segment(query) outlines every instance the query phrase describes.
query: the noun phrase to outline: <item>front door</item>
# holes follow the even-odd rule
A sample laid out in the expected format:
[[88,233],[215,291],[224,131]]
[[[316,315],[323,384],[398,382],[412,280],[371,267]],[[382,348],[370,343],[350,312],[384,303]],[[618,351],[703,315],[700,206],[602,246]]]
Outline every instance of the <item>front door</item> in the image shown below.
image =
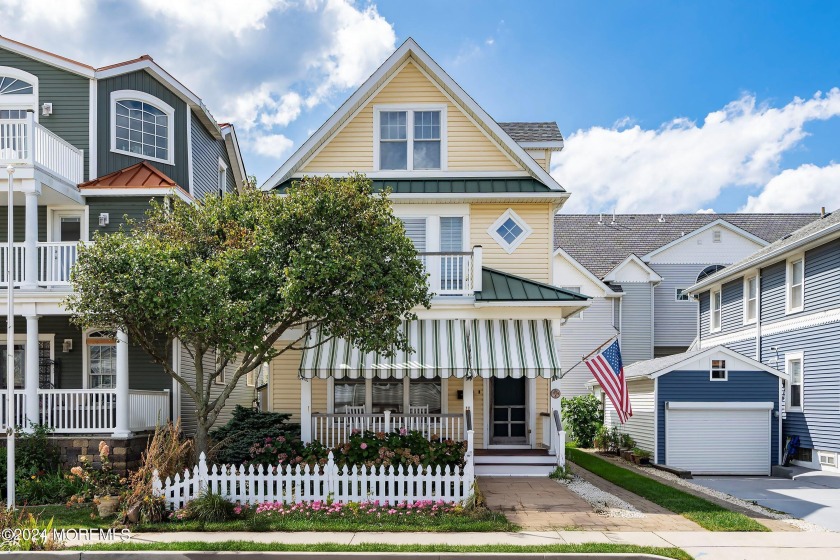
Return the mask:
[[48,259],[51,263],[52,269],[49,275],[49,281],[64,283],[70,282],[70,271],[76,260],[77,250],[77,244],[82,238],[82,216],[75,212],[54,212],[53,237],[55,244],[48,247],[49,254]]
[[528,443],[526,389],[526,378],[491,378],[491,434],[490,443],[496,445],[524,445]]

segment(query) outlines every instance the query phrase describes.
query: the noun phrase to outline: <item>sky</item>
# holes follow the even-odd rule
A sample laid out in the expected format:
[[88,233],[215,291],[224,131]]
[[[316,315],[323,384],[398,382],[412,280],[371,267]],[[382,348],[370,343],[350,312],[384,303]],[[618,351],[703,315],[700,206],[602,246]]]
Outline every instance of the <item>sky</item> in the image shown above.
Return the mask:
[[99,67],[147,53],[202,98],[218,121],[235,123],[248,173],[263,183],[407,37],[412,37],[497,121],[556,121],[567,140],[564,150],[552,158],[552,175],[571,195],[564,212],[784,212],[840,209],[840,2],[632,1],[601,2],[454,0],[355,2],[351,0],[111,0],[3,0],[0,4],[0,34]]

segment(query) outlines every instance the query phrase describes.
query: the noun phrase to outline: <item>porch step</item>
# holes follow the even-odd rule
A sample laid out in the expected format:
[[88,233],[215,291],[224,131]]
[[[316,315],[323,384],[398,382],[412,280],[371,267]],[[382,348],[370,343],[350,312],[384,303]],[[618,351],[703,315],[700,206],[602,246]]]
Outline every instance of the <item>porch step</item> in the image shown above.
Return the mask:
[[475,471],[477,476],[493,477],[516,476],[546,476],[554,470],[556,465],[555,457],[547,454],[547,452],[535,453],[532,451],[522,454],[475,454]]

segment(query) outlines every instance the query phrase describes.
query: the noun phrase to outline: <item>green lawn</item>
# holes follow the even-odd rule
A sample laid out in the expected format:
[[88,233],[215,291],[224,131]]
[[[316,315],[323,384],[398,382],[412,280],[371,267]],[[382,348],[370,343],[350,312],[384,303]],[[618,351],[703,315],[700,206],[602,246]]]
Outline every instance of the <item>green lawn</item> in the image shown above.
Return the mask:
[[38,517],[43,525],[53,518],[53,527],[57,529],[68,528],[106,528],[110,527],[115,518],[102,519],[97,516],[91,517],[95,510],[93,504],[85,504],[71,506],[59,505],[37,506],[29,506],[22,509]]
[[229,541],[213,543],[200,542],[152,543],[123,543],[104,545],[92,545],[76,548],[72,550],[114,551],[239,551],[248,552],[271,551],[294,552],[387,552],[410,553],[440,553],[444,552],[467,553],[620,553],[653,554],[680,560],[691,560],[691,556],[677,548],[663,548],[626,545],[591,543],[575,545],[569,544],[534,546],[496,545],[457,546],[453,545],[392,545],[375,543],[352,545],[331,544],[295,545],[279,543],[257,543],[249,541]]
[[743,514],[728,510],[716,504],[661,483],[578,449],[566,447],[566,457],[579,466],[617,485],[669,510],[679,514],[695,522],[705,529],[712,531],[769,531],[769,529]]

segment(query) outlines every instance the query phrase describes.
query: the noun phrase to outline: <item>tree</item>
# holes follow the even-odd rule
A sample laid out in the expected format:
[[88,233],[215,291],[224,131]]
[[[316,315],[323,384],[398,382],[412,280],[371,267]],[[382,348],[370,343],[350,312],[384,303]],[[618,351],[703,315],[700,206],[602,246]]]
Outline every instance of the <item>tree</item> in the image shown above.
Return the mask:
[[[359,174],[341,179],[305,178],[281,196],[244,186],[238,193],[187,204],[175,197],[152,204],[143,222],[130,222],[118,232],[108,235],[95,234],[93,242],[82,245],[71,277],[75,292],[66,303],[80,327],[122,330],[177,382],[196,404],[198,425],[194,443],[199,452],[208,449],[208,432],[240,378],[285,351],[305,347],[307,334],[318,327],[328,336],[349,339],[362,350],[391,355],[396,349],[407,350],[410,345],[400,327],[402,321],[415,318],[412,308],[429,305],[426,276],[411,240],[406,237],[401,221],[394,217],[386,194],[374,194],[369,180]],[[171,344],[177,338],[195,365],[195,383],[189,383],[172,368]],[[211,394],[214,379],[226,371],[223,387]],[[210,368],[204,357],[217,355]]]

